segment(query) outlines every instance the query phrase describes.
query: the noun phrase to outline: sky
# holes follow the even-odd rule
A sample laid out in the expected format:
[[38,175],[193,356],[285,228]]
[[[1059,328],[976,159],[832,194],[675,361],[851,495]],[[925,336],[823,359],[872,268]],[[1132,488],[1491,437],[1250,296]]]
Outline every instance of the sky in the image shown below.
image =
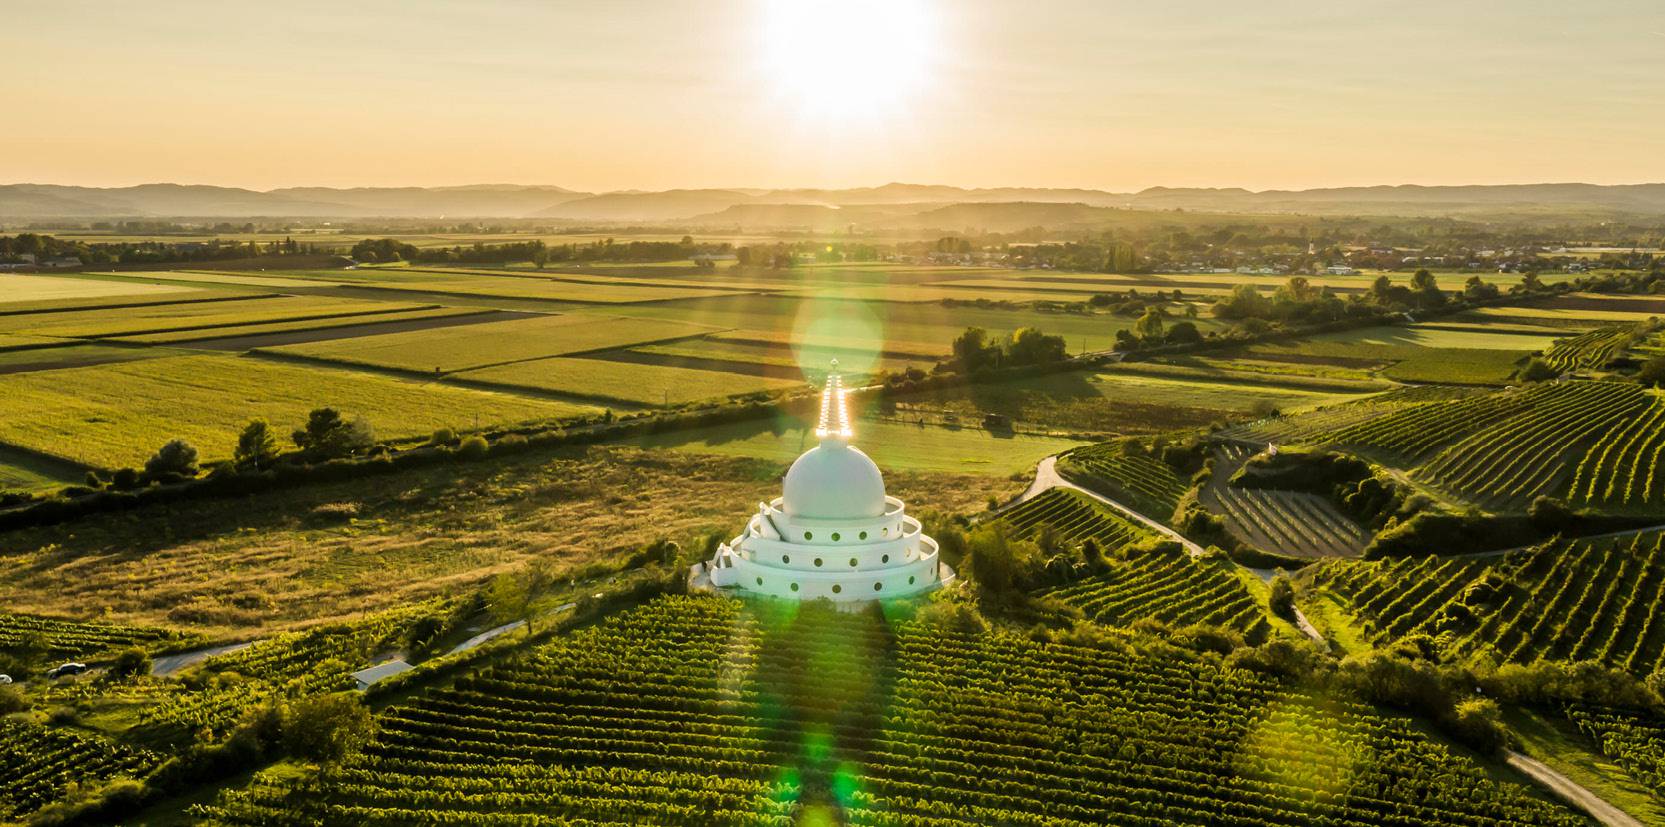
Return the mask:
[[1261,0],[1024,0],[604,0],[353,0],[251,3],[240,0],[0,0],[0,74],[9,103],[0,139],[0,181],[115,186],[161,181],[268,189],[285,186],[427,186],[478,183],[551,184],[586,191],[720,187],[849,187],[899,181],[970,186],[1057,186],[1132,191],[1151,186],[1235,186],[1258,190],[1401,183],[1665,182],[1665,3],[1658,0]]

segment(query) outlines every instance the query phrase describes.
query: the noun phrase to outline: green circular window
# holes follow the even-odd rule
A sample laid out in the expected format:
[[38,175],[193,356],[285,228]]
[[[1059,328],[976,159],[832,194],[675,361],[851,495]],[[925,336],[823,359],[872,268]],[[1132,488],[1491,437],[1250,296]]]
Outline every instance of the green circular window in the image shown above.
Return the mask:
[[876,592],[882,590],[882,582],[875,582],[873,587]]
[[890,555],[886,554],[882,556],[882,563],[888,563],[890,559]]
[[820,558],[815,558],[813,562],[816,567],[821,567],[823,564],[823,560]]
[[833,542],[837,542],[841,540],[841,534],[837,532],[831,533],[831,539]]
[[790,590],[796,593],[799,589],[799,583],[790,583]]
[[856,567],[858,564],[858,558],[850,558],[849,563],[850,567]]
[[831,589],[833,593],[841,593],[842,589],[840,584],[834,584]]
[[868,531],[861,531],[858,536],[858,539],[865,541],[868,536]]
[[803,536],[806,541],[813,540],[813,532],[806,531]]
[[914,576],[910,576],[907,582],[911,585],[915,583],[915,578]]
[[782,555],[782,560],[783,564],[790,564],[790,559],[789,555]]
[[759,587],[763,585],[763,580],[760,576],[756,578],[756,583]]

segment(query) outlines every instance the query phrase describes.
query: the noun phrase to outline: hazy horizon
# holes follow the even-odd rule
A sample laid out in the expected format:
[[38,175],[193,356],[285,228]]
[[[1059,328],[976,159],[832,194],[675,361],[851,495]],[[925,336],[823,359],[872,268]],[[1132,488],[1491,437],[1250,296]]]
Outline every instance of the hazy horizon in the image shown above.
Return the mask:
[[10,4],[0,42],[13,69],[13,116],[0,140],[0,179],[95,187],[173,181],[265,190],[285,186],[437,186],[461,182],[540,180],[587,192],[710,188],[845,188],[901,179],[967,186],[1080,187],[1130,193],[1156,185],[1290,189],[1404,183],[1440,185],[1574,181],[1602,184],[1664,180],[1665,7],[1640,0],[1600,0],[1582,5],[1474,0],[1419,5],[1286,0],[1254,6],[1197,0],[1152,7],[1055,0],[1015,8],[983,0],[746,0],[580,3],[377,1],[345,8],[315,0],[258,7],[175,0],[135,5],[21,0]]

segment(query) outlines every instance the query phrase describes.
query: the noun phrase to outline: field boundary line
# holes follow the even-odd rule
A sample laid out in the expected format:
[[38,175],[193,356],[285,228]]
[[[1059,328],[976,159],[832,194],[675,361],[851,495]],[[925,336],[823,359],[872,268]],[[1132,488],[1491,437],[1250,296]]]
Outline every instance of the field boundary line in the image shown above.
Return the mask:
[[98,305],[81,305],[45,308],[0,309],[0,317],[75,312],[89,312],[107,310],[117,310],[176,305],[283,298],[289,295],[282,293],[255,293],[244,295],[216,296],[145,302],[134,302]]

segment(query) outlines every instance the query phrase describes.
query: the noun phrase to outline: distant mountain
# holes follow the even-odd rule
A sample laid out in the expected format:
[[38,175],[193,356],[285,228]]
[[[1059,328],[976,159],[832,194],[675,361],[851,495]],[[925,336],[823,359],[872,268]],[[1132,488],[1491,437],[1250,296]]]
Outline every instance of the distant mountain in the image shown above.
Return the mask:
[[680,220],[722,210],[734,205],[753,202],[760,197],[733,190],[709,189],[694,189],[644,193],[611,193],[591,196],[563,202],[537,212],[535,216],[585,221],[657,222]]
[[[1056,188],[963,188],[940,185],[892,183],[876,187],[841,189],[692,189],[582,193],[559,187],[503,184],[448,187],[346,188],[300,187],[261,191],[226,187],[150,184],[119,189],[27,184],[0,185],[0,220],[52,218],[340,218],[541,218],[564,223],[625,224],[629,223],[758,228],[873,226],[903,228],[1047,226],[1085,225],[1108,219],[1108,208],[1233,213],[1294,213],[1320,215],[1445,216],[1576,213],[1583,215],[1665,215],[1665,184],[1614,185],[1558,184],[1447,186],[1398,185],[1253,192],[1242,188],[1151,188],[1135,193]],[[951,210],[955,207],[1001,207],[994,210]]]
[[78,217],[83,218],[251,218],[372,218],[521,217],[564,201],[588,195],[554,186],[496,185],[426,188],[288,188],[263,192],[229,187],[152,184],[121,188],[97,188],[48,185],[0,185],[0,218]]

